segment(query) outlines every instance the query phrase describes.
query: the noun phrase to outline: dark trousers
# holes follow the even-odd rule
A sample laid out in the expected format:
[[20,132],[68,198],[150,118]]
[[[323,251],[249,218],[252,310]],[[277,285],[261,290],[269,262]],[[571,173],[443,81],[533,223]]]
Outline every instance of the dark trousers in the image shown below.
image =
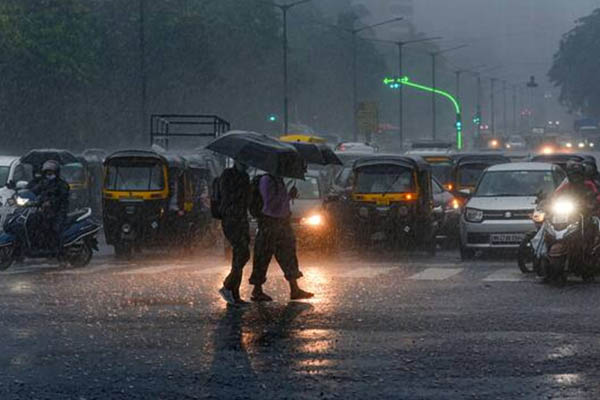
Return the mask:
[[258,233],[255,242],[253,264],[253,270],[250,279],[250,284],[255,285],[261,285],[265,283],[268,268],[273,255],[284,272],[285,277],[288,281],[295,280],[303,276],[299,270],[298,261],[296,253],[296,239],[289,218],[284,219],[267,217],[259,218]]
[[226,238],[232,246],[232,265],[230,273],[226,278],[223,284],[227,289],[234,290],[238,290],[241,284],[243,273],[243,268],[250,258],[249,243],[250,245],[249,224],[246,218],[239,219],[235,218],[223,218],[222,223],[223,232]]

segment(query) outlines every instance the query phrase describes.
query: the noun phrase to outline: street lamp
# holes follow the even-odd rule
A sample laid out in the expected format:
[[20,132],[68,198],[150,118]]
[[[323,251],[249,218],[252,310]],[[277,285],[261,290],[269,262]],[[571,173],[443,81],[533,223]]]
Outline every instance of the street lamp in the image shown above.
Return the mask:
[[[434,52],[429,53],[432,58],[432,86],[435,91],[436,88],[436,57],[442,54],[464,48],[468,46],[467,44],[462,45]],[[435,93],[432,92],[432,134],[434,141],[437,135],[436,122],[436,98]]]
[[[428,41],[439,40],[443,37],[431,37],[429,38],[417,39],[413,40],[403,41],[389,41],[390,43],[394,43],[398,48],[398,77],[403,77],[403,48],[405,45],[424,42]],[[404,138],[403,126],[404,122],[403,113],[404,113],[403,106],[403,86],[401,85],[398,89],[398,96],[399,112],[398,116],[399,128],[399,132],[400,148],[403,148]]]
[[262,0],[255,0],[261,3],[267,4],[277,8],[282,12],[283,20],[283,66],[284,100],[283,104],[284,124],[284,135],[288,133],[289,121],[289,112],[288,83],[288,47],[287,24],[287,14],[289,10],[299,5],[309,2],[313,0],[301,0],[287,4],[283,4]]
[[358,131],[357,120],[356,116],[358,108],[357,93],[357,34],[363,31],[403,20],[403,17],[397,17],[374,24],[354,29],[337,28],[352,34],[353,58],[353,140],[356,141],[358,140]]

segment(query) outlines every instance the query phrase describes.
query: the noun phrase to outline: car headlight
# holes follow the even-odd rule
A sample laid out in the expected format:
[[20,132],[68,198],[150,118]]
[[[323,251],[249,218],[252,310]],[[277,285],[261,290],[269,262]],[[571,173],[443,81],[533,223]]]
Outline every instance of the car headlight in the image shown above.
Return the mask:
[[130,233],[132,228],[130,224],[126,223],[121,226],[121,228],[122,232],[126,234]]
[[308,217],[302,218],[301,223],[303,225],[314,227],[322,226],[324,222],[323,217],[319,214],[315,214]]
[[532,218],[534,222],[539,223],[543,223],[543,222],[545,218],[545,213],[541,211],[535,211],[533,214]]
[[497,147],[499,143],[498,142],[497,140],[491,140],[489,143],[490,147],[494,147],[493,148]]
[[592,142],[591,142],[587,145],[590,147],[594,147],[594,143]]
[[510,149],[511,148],[511,144],[507,144],[505,145],[507,149]]
[[26,198],[18,197],[16,199],[16,204],[19,206],[25,206],[30,200]]
[[472,208],[467,208],[465,211],[465,219],[469,222],[481,222],[483,219],[483,211],[481,210],[476,209]]
[[570,215],[571,214],[575,211],[575,205],[573,201],[569,200],[561,199],[559,199],[553,203],[552,208],[553,213],[556,214]]
[[578,146],[579,148],[583,148],[585,147],[585,143],[581,142],[579,144],[578,142]]
[[455,198],[454,197],[450,203],[452,209],[456,210],[460,209],[460,202]]
[[573,147],[572,146],[572,143],[568,142],[567,144],[566,142],[566,147],[569,148]]

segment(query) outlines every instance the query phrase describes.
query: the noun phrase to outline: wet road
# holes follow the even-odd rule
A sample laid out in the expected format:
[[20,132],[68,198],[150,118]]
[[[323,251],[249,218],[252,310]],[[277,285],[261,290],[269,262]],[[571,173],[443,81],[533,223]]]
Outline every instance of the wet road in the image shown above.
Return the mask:
[[[435,257],[399,255],[395,257],[343,255],[333,260],[311,255],[302,258],[303,286],[318,293],[310,302],[289,302],[286,284],[277,266],[273,264],[265,290],[277,300],[270,304],[254,304],[241,308],[226,308],[216,292],[227,270],[226,262],[217,256],[187,257],[174,260],[161,256],[145,256],[132,263],[115,262],[107,253],[98,257],[88,269],[64,270],[45,264],[25,264],[0,273],[0,399],[226,399],[230,398],[355,399],[377,398],[430,399],[546,399],[550,398],[597,399],[600,394],[600,310],[600,287],[573,281],[562,289],[543,286],[535,278],[522,276],[512,260],[481,259],[462,264],[456,252],[444,252]],[[249,297],[246,283],[242,294]]]

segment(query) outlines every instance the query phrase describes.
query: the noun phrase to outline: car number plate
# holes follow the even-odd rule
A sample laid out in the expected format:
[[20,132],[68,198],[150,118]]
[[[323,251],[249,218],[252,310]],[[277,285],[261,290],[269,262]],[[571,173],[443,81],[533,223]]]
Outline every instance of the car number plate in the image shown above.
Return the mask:
[[520,242],[524,238],[524,234],[495,234],[491,235],[491,242],[494,243],[516,243]]

